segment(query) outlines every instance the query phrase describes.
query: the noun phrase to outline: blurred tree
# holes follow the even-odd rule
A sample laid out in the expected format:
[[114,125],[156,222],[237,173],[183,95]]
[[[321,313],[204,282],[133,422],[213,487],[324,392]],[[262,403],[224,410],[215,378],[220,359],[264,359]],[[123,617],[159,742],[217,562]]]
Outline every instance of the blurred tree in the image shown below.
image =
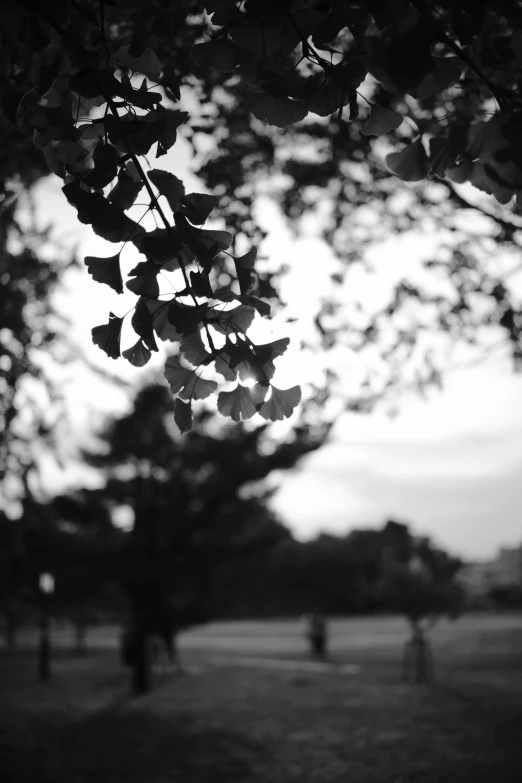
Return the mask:
[[212,598],[214,577],[231,559],[246,558],[265,550],[287,533],[266,509],[266,490],[262,483],[273,471],[289,469],[303,456],[321,445],[329,429],[321,425],[314,429],[296,428],[283,443],[274,442],[264,428],[246,430],[240,427],[217,429],[210,413],[202,413],[197,431],[180,440],[169,423],[172,404],[164,387],[153,385],[140,390],[130,413],[109,423],[100,436],[100,448],[85,454],[88,464],[104,471],[106,482],[104,489],[78,494],[75,501],[80,505],[95,494],[97,502],[105,506],[105,518],[116,507],[127,506],[133,510],[133,528],[121,552],[119,574],[127,595],[137,638],[134,683],[136,690],[147,689],[149,679],[146,638],[149,633],[169,634],[172,639],[182,627],[208,619],[216,608]]
[[405,644],[403,662],[403,677],[419,684],[433,678],[433,667],[431,649],[426,633],[441,617],[455,619],[464,607],[464,591],[457,577],[463,562],[435,547],[428,538],[418,538],[411,535],[406,526],[391,528],[389,522],[384,531],[388,541],[383,549],[382,576],[378,587],[385,603],[405,616],[411,626],[411,639]]

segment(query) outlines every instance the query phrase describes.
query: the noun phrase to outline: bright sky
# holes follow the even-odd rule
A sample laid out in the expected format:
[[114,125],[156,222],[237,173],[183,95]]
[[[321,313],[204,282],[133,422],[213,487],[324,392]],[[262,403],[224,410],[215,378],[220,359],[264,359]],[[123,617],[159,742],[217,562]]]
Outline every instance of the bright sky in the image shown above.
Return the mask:
[[[281,487],[274,499],[274,507],[299,538],[307,538],[322,530],[341,534],[354,527],[378,525],[391,516],[411,523],[415,530],[431,535],[441,544],[468,559],[488,559],[501,546],[522,543],[522,377],[514,377],[508,364],[496,358],[479,367],[449,374],[445,391],[431,393],[428,401],[408,396],[402,401],[400,414],[392,420],[379,411],[369,415],[344,414],[338,421],[328,445],[302,462],[299,468],[281,477]],[[92,281],[85,271],[68,276],[67,285],[57,298],[58,307],[71,318],[70,336],[94,363],[126,380],[142,379],[145,371],[132,368],[126,361],[110,361],[90,340],[91,327],[106,321],[109,309],[122,316],[132,305],[134,297],[117,296],[113,291]],[[264,250],[273,260],[298,265],[288,286],[302,313],[313,307],[321,293],[321,279],[305,275],[307,269],[323,269],[324,286],[335,264],[327,248],[309,237],[293,242],[277,215],[265,204],[258,217],[271,232]],[[109,412],[121,413],[127,406],[128,395],[101,382],[79,365],[64,370],[63,382],[71,395],[71,421],[63,424],[66,444],[76,443]],[[36,198],[39,220],[56,225],[55,236],[78,246],[78,255],[113,255],[115,246],[94,236],[89,228],[78,223],[75,210],[66,203],[58,178],[51,178],[38,186]],[[284,387],[307,380],[314,373],[309,361],[295,348],[279,360],[279,385]],[[202,190],[186,170],[190,149],[181,141],[157,167],[171,170],[185,181],[188,189]],[[50,488],[59,488],[67,479],[82,483],[85,474],[71,463],[63,474],[47,465],[45,480]],[[278,324],[261,329],[264,338],[269,339],[268,328],[277,336],[284,336],[288,331]],[[399,256],[415,254],[415,242],[406,240]],[[136,261],[131,249],[123,262],[128,270]],[[70,460],[72,452],[65,444],[63,457]]]

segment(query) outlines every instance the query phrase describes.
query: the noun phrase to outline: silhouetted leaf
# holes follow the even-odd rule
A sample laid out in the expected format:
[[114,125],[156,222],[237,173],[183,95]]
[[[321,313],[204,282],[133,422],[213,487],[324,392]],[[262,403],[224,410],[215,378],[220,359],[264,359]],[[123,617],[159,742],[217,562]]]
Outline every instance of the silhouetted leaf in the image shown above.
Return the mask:
[[144,233],[144,229],[99,193],[91,193],[83,189],[77,181],[73,181],[61,188],[69,202],[77,209],[80,222],[92,225],[93,230],[101,237],[112,242],[126,241],[132,236]]
[[247,109],[257,118],[277,127],[285,127],[303,120],[308,115],[308,106],[304,101],[291,99],[287,97],[276,97],[265,92],[256,92],[245,95],[242,100]]
[[164,376],[170,385],[171,392],[176,395],[190,382],[194,373],[194,369],[185,367],[181,364],[177,357],[173,356],[167,359],[165,367]]
[[217,383],[206,380],[198,376],[195,370],[183,366],[176,357],[169,357],[166,363],[164,376],[170,385],[172,394],[179,394],[180,398],[185,400],[194,399],[204,399],[217,389]]
[[83,178],[83,182],[94,189],[101,189],[110,183],[117,176],[118,170],[119,153],[113,145],[104,143],[101,139],[95,149],[93,155],[94,168],[89,171]]
[[139,262],[130,272],[131,277],[126,284],[127,289],[146,298],[157,297],[159,293],[159,285],[157,279],[158,267],[150,262]]
[[79,144],[73,141],[69,141],[61,145],[57,145],[54,147],[57,159],[66,164],[76,164],[86,159],[89,155],[89,151]]
[[85,262],[89,273],[93,278],[97,282],[109,285],[112,288],[119,294],[123,293],[123,282],[121,273],[119,259],[120,255],[119,253],[111,257],[103,258],[87,256]]
[[194,366],[198,367],[202,364],[207,363],[211,356],[204,344],[199,330],[183,337],[180,346],[180,350],[184,358]]
[[286,16],[280,16],[261,18],[257,20],[245,22],[239,25],[229,28],[229,34],[232,41],[242,48],[254,53],[268,55],[279,47],[281,40],[281,34],[287,22]]
[[130,167],[128,163],[125,169],[121,168],[118,174],[118,180],[116,185],[111,191],[108,196],[108,200],[121,210],[129,209],[134,203],[136,199],[143,187],[143,182],[139,176],[136,180],[129,172]]
[[181,434],[184,434],[192,429],[193,419],[192,408],[190,402],[184,402],[178,398],[174,402],[174,420],[179,429]]
[[291,416],[295,408],[299,403],[301,399],[301,390],[299,386],[295,386],[289,389],[281,390],[271,384],[271,394],[268,400],[262,406],[259,411],[260,415],[264,418],[270,421],[275,421],[282,420]]
[[262,402],[260,393],[258,387],[246,387],[239,383],[231,392],[221,392],[218,396],[218,410],[224,416],[228,417],[237,422],[251,418],[256,413]]
[[102,349],[109,357],[115,359],[120,357],[120,347],[121,331],[123,322],[123,318],[119,318],[110,311],[108,324],[98,326],[94,327],[91,331],[93,343]]
[[237,373],[231,365],[231,359],[230,355],[227,351],[222,349],[219,354],[215,359],[215,369],[220,374],[228,381],[235,381],[237,378]]
[[200,377],[194,372],[190,380],[180,392],[179,397],[184,400],[194,400],[205,399],[217,390],[218,385],[215,381],[207,380]]
[[169,230],[162,228],[158,228],[148,232],[143,232],[132,239],[133,243],[141,253],[145,255],[149,261],[157,264],[161,264],[173,261],[180,252],[183,246],[179,240],[178,231],[174,228]]
[[251,325],[255,316],[255,308],[243,305],[240,305],[236,308],[219,313],[216,317],[209,319],[215,329],[224,335],[232,334],[238,332],[245,333]]
[[151,169],[148,173],[148,177],[157,188],[162,196],[166,197],[172,212],[178,209],[179,200],[185,195],[185,188],[183,182],[174,175],[165,171],[157,169]]
[[134,72],[138,72],[143,74],[152,80],[159,81],[161,70],[161,65],[156,55],[151,49],[147,49],[139,56],[132,56],[129,51],[130,46],[121,46],[114,58],[117,62]]
[[386,134],[402,125],[403,117],[399,113],[374,104],[373,103],[370,116],[361,129],[362,133],[369,136],[378,136]]
[[138,301],[132,317],[131,323],[134,330],[143,340],[146,346],[153,351],[157,351],[158,349],[153,330],[153,319],[152,314],[147,306],[146,300],[141,296]]
[[161,128],[158,140],[158,147],[156,157],[159,157],[167,152],[175,143],[177,139],[177,128],[181,125],[185,123],[188,117],[188,112],[184,112],[176,109],[167,109],[158,105],[157,112]]
[[168,319],[168,308],[171,302],[152,299],[146,301],[147,307],[152,314],[154,331],[161,340],[167,341],[179,342],[183,336],[176,330]]
[[257,255],[257,248],[253,248],[242,256],[238,257],[234,257],[235,263],[247,269],[253,269]]
[[122,352],[122,356],[128,360],[133,365],[137,367],[142,367],[150,360],[152,353],[144,344],[141,338],[132,347]]
[[181,98],[179,77],[177,76],[171,63],[168,63],[163,69],[161,82],[165,89],[171,93],[170,98],[178,102]]
[[205,314],[208,309],[208,304],[196,306],[190,306],[181,304],[174,299],[169,303],[168,312],[168,318],[170,322],[180,334],[187,335],[191,334],[196,331],[204,319]]
[[179,211],[183,214],[193,223],[197,225],[201,225],[205,222],[216,205],[218,201],[217,197],[207,194],[191,193],[183,196],[180,200]]
[[252,58],[252,53],[239,46],[232,41],[225,37],[219,38],[196,44],[192,47],[191,54],[191,58],[199,67],[214,68],[223,72],[231,72],[241,63],[249,62]]
[[429,169],[428,160],[421,138],[420,138],[399,152],[388,154],[385,159],[385,162],[390,171],[404,181],[411,182],[420,181],[426,177]]
[[195,296],[211,298],[213,293],[208,275],[203,272],[195,272],[191,271],[190,274],[191,287]]

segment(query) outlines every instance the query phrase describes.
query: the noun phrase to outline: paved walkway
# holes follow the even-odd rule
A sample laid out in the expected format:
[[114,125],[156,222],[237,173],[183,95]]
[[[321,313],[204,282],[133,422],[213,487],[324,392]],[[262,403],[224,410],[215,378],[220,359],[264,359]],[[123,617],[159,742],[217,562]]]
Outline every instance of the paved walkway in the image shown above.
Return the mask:
[[213,655],[206,658],[210,662],[219,665],[232,665],[257,668],[261,668],[324,674],[346,674],[351,675],[358,674],[362,668],[358,665],[354,664],[338,664],[324,662],[300,661],[277,658],[270,658],[247,656],[240,656],[232,655],[228,656],[220,655]]

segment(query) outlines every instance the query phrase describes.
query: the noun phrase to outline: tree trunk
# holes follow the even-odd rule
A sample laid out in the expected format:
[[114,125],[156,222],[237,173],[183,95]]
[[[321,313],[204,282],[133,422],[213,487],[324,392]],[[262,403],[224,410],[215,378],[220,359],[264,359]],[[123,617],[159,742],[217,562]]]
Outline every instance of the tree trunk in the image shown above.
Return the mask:
[[433,665],[430,645],[423,632],[419,627],[414,627],[412,637],[406,643],[404,647],[403,658],[403,680],[407,682],[412,682],[416,684],[420,684],[428,682],[433,679]]
[[87,628],[86,624],[82,621],[75,623],[75,646],[74,650],[76,656],[81,657],[85,656],[87,652]]
[[147,640],[147,634],[143,624],[139,623],[136,627],[134,657],[132,671],[132,686],[133,692],[137,695],[143,694],[150,691],[151,683],[151,668]]
[[17,625],[15,621],[10,618],[6,618],[5,623],[5,636],[6,648],[8,652],[14,652],[17,647]]

